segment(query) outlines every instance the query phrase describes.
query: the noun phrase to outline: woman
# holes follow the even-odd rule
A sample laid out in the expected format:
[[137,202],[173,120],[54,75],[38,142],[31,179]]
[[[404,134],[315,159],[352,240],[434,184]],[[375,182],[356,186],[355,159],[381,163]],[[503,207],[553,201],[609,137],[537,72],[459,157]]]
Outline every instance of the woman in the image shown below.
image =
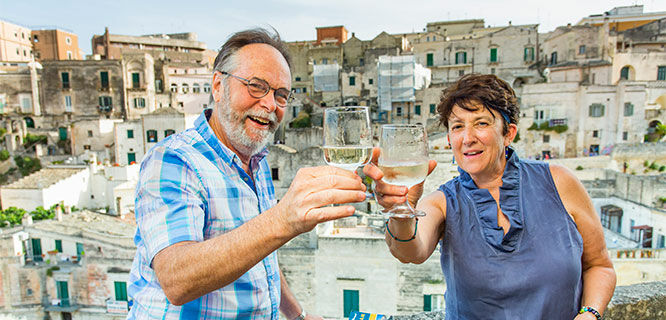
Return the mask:
[[[509,146],[516,134],[519,111],[515,94],[507,83],[493,75],[469,74],[445,90],[437,109],[441,120],[448,130],[448,140],[459,168],[460,176],[440,186],[438,190],[419,200],[422,193],[422,184],[409,189],[383,183],[381,170],[371,163],[363,169],[375,182],[379,203],[386,208],[408,200],[427,215],[421,218],[390,218],[386,224],[386,241],[392,254],[403,263],[422,263],[428,259],[439,242],[441,246],[441,264],[446,280],[446,319],[597,319],[603,312],[612,296],[616,280],[614,270],[606,249],[601,225],[585,189],[570,171],[561,166],[520,159]],[[374,163],[380,151],[374,149]],[[430,171],[437,165],[431,160]]]

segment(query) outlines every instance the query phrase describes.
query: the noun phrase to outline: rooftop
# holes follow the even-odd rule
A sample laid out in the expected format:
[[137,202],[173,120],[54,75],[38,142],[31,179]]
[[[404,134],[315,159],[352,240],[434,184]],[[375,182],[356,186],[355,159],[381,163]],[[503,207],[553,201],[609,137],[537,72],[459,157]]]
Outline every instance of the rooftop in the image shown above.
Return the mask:
[[40,170],[15,182],[3,187],[5,189],[41,189],[46,188],[60,181],[86,169],[86,167],[56,168],[49,167]]

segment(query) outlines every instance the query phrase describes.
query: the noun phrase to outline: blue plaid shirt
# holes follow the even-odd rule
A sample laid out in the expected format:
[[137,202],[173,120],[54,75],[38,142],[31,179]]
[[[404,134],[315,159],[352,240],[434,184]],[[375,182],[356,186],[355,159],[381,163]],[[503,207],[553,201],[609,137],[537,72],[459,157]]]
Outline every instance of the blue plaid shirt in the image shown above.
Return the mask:
[[154,146],[142,161],[140,175],[136,191],[135,211],[137,224],[135,239],[137,250],[130,275],[129,295],[135,300],[129,314],[128,319],[218,319],[223,318],[246,319],[277,319],[279,314],[280,294],[280,279],[276,252],[272,253],[234,282],[228,285],[181,306],[170,304],[161,288],[151,264],[156,254],[166,247],[182,241],[204,241],[233,230],[276,204],[270,169],[266,160],[267,149],[250,159],[250,167],[255,181],[243,170],[240,159],[218,140],[207,122],[211,110],[206,110],[195,122],[195,127],[173,135]]

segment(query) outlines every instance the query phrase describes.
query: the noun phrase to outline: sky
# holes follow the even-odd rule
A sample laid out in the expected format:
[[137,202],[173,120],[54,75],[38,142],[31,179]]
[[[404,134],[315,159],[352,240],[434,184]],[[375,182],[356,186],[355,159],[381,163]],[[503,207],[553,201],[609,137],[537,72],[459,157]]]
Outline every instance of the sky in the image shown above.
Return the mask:
[[467,19],[484,19],[486,25],[494,26],[528,24],[539,24],[539,32],[553,31],[557,26],[577,23],[581,18],[594,14],[600,14],[617,6],[644,5],[644,12],[655,12],[666,11],[666,0],[622,0],[474,0],[462,1],[384,0],[380,1],[350,0],[276,0],[272,1],[256,0],[250,2],[219,0],[215,1],[201,0],[197,1],[175,0],[152,1],[148,0],[87,0],[36,1],[26,0],[0,0],[0,19],[36,29],[41,27],[66,29],[78,35],[80,48],[87,54],[91,54],[91,40],[93,35],[101,35],[108,26],[111,34],[134,35],[165,33],[194,32],[198,34],[198,40],[206,43],[209,49],[217,49],[233,32],[252,27],[274,27],[286,41],[313,40],[317,37],[315,27],[343,25],[360,40],[370,40],[383,31],[390,33],[405,33],[422,31],[428,22]]

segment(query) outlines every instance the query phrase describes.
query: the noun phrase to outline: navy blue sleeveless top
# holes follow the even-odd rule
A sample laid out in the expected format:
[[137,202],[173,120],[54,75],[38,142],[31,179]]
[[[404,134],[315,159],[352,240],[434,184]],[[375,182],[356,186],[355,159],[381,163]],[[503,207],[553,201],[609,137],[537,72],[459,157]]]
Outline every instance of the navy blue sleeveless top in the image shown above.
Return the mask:
[[446,280],[445,307],[446,319],[573,319],[579,310],[582,291],[582,239],[574,222],[565,209],[554,184],[548,165],[541,162],[520,160],[511,149],[500,187],[500,207],[512,225],[505,236],[497,221],[497,204],[487,189],[478,189],[468,173],[459,168],[460,176],[439,187],[445,195],[447,203],[445,229],[441,247],[441,265]]

